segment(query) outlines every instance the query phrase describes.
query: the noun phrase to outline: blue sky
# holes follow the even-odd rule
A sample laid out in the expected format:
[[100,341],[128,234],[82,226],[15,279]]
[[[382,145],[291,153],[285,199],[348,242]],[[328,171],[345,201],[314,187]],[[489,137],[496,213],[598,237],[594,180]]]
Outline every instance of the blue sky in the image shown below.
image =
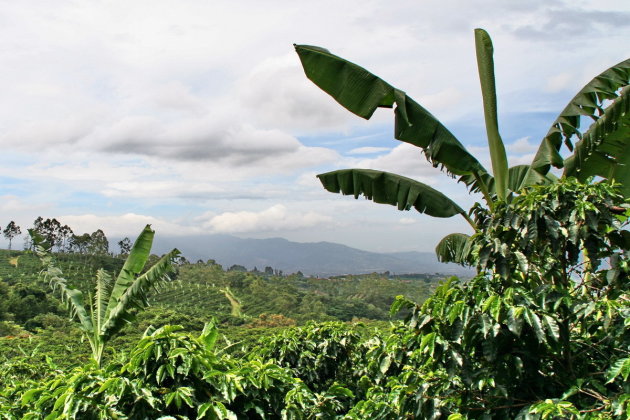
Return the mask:
[[292,44],[320,45],[371,70],[428,108],[489,167],[474,52],[473,28],[484,27],[494,40],[501,131],[513,164],[529,162],[541,138],[567,101],[593,76],[630,55],[630,2],[620,1],[511,1],[493,0],[453,1],[285,1],[118,1],[4,2],[0,11],[0,225],[14,220],[26,230],[37,216],[55,217],[81,234],[102,228],[108,236],[134,236],[149,222],[164,237],[224,233],[247,237],[282,237],[297,241],[333,241],[372,251],[430,251],[443,235],[469,229],[462,218],[436,219],[325,192],[314,177],[317,173],[354,166],[392,171],[421,180],[445,192],[465,208],[475,200],[464,187],[428,165],[417,148],[393,140],[392,110],[379,110],[369,122],[348,113],[304,77]]

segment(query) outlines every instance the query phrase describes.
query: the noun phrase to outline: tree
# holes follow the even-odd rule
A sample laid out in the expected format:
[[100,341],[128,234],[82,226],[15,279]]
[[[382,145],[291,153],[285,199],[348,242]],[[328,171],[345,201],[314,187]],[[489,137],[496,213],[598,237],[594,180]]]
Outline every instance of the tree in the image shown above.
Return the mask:
[[[498,202],[510,202],[516,193],[526,186],[555,182],[556,177],[549,173],[550,167],[565,168],[563,177],[576,176],[583,181],[594,175],[622,182],[624,196],[630,196],[630,166],[624,153],[630,139],[630,58],[608,69],[593,79],[574,97],[560,114],[543,140],[531,165],[520,165],[509,168],[504,145],[499,134],[494,74],[492,41],[483,29],[475,29],[475,38],[477,59],[482,92],[485,121],[492,165],[492,173],[486,170],[446,127],[425,109],[404,93],[366,70],[319,47],[295,45],[307,77],[344,107],[362,118],[369,119],[378,107],[395,108],[395,138],[421,148],[429,162],[467,185],[471,191],[481,192],[487,207],[492,210]],[[317,176],[328,191],[357,196],[362,194],[375,202],[399,206],[399,210],[415,209],[434,217],[451,217],[458,214],[465,218],[476,232],[477,226],[466,211],[442,193],[418,181],[388,172],[362,169],[336,170]],[[469,235],[453,234],[443,238],[435,249],[442,261],[464,262],[469,248]],[[584,134],[579,129],[581,116],[591,117],[595,122]],[[559,153],[563,143],[574,153],[564,160]],[[576,137],[581,140],[573,147],[572,137]]]
[[37,218],[42,222],[36,225],[36,227],[44,238],[50,244],[51,248],[55,246],[59,246],[59,239],[61,228],[62,227],[59,221],[55,218],[51,219],[49,218],[45,220],[41,221],[41,218]]
[[52,247],[56,247],[61,252],[66,250],[70,250],[71,245],[70,242],[74,235],[72,229],[67,225],[63,225],[55,218],[51,219],[49,218],[44,220],[40,215],[33,223],[33,230],[43,237],[46,242]]
[[59,251],[64,252],[69,251],[69,246],[70,246],[69,242],[74,232],[68,225],[62,225],[59,230],[59,234],[58,243]]
[[58,290],[72,317],[77,319],[90,344],[94,360],[100,365],[105,344],[128,322],[132,321],[135,309],[143,309],[148,305],[147,294],[149,290],[168,280],[169,276],[174,270],[172,262],[180,253],[176,248],[165,255],[145,272],[143,271],[149,256],[155,232],[147,225],[136,240],[120,272],[115,280],[103,269],[98,270],[96,277],[96,285],[94,293],[89,295],[87,301],[80,290],[68,286],[61,270],[55,266],[53,257],[43,245],[45,239],[35,231],[31,230],[37,253],[44,267],[42,277],[50,283],[54,290]]
[[21,234],[21,230],[19,226],[13,221],[11,221],[3,231],[3,234],[5,238],[9,240],[9,250],[11,250],[11,247],[12,239],[17,236]]
[[90,244],[88,248],[88,252],[93,255],[107,255],[109,252],[109,243],[107,238],[102,230],[98,229],[90,235]]
[[125,256],[129,254],[132,245],[130,240],[127,236],[125,238],[118,242],[118,244],[120,248],[120,254],[121,256]]
[[89,233],[85,233],[81,235],[72,234],[70,238],[68,247],[70,252],[75,252],[81,254],[86,254],[90,245],[91,237]]

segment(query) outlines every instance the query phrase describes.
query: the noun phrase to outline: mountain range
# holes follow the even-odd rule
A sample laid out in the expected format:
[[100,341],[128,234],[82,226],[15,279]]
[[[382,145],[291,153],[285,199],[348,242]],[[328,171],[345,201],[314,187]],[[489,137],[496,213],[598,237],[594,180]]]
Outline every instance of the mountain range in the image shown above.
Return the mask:
[[213,259],[225,268],[240,264],[249,270],[256,268],[261,271],[269,266],[286,274],[300,272],[306,275],[321,277],[348,274],[362,274],[376,272],[382,273],[388,271],[393,274],[426,273],[437,273],[469,277],[473,275],[473,271],[455,264],[440,263],[433,252],[413,252],[379,253],[366,251],[335,243],[326,242],[308,243],[293,242],[282,238],[256,239],[247,239],[226,235],[206,235],[202,236],[156,237],[152,252],[158,254],[166,253],[173,248],[178,248],[190,262]]

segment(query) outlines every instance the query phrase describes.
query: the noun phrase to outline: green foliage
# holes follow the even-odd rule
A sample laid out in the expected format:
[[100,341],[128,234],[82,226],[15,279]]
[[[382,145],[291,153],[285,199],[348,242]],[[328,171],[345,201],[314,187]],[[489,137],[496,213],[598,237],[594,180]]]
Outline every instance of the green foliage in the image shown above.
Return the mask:
[[42,276],[53,288],[59,292],[72,317],[77,319],[90,344],[94,359],[99,366],[106,342],[134,317],[133,310],[142,309],[148,305],[147,296],[148,290],[167,280],[170,272],[174,271],[172,260],[180,253],[176,249],[165,255],[145,272],[142,272],[149,257],[154,233],[148,224],[137,239],[115,281],[102,269],[97,271],[95,291],[86,302],[83,294],[80,290],[70,287],[62,272],[55,264],[53,258],[41,244],[43,238],[36,231],[31,230],[37,254],[40,258],[44,267]]
[[[206,319],[215,315],[221,323],[235,325],[247,324],[262,314],[282,315],[302,323],[312,320],[323,321],[363,319],[389,320],[388,309],[396,295],[402,294],[422,302],[431,292],[441,275],[426,275],[391,278],[384,274],[376,274],[327,278],[313,278],[295,275],[281,277],[251,272],[225,271],[218,266],[200,263],[180,266],[177,280],[166,285],[159,293],[150,296],[151,304],[166,309],[172,309],[196,319]],[[234,307],[223,291],[228,287],[231,295],[239,301],[237,307],[241,312],[241,316],[232,316]]]
[[[621,92],[619,97],[603,111],[603,113],[585,134],[581,136],[581,140],[576,144],[574,153],[563,162],[565,169],[564,176],[574,176],[583,181],[592,176],[614,179],[622,184],[622,191],[625,197],[630,196],[630,173],[627,168],[628,164],[628,158],[625,152],[630,136],[630,88],[626,86]],[[630,60],[628,60],[628,72],[630,75]]]
[[[627,98],[629,94],[627,87],[630,81],[630,59],[626,59],[602,72],[585,85],[569,102],[554,122],[542,142],[531,165],[533,170],[542,173],[546,173],[552,165],[558,168],[566,166],[569,175],[573,175],[581,169],[591,171],[591,165],[598,166],[602,164],[613,170],[619,169],[626,173],[625,169],[618,166],[616,161],[622,154],[614,153],[607,157],[603,156],[599,153],[594,153],[592,157],[587,156],[601,147],[610,150],[607,146],[609,134],[617,138],[611,138],[613,144],[623,147],[628,138],[627,134],[628,114],[621,113],[618,107],[620,102],[617,98],[626,97],[620,101],[625,103],[627,108]],[[586,137],[590,137],[581,146],[577,146],[572,156],[564,160],[560,153],[563,142],[569,150],[573,151],[572,137],[582,140]],[[580,128],[583,117],[588,117],[597,122],[601,117],[608,122],[591,126],[584,134]],[[626,130],[625,140],[617,135],[617,130]],[[627,177],[614,177],[626,185]],[[625,196],[627,197],[628,187],[624,185]],[[590,135],[592,131],[599,132],[599,135]],[[607,177],[611,174],[607,173],[600,176]],[[601,157],[605,157],[603,163]]]
[[362,194],[367,198],[375,202],[397,206],[399,210],[408,210],[413,207],[420,213],[424,213],[434,217],[442,217],[447,218],[457,214],[461,214],[465,211],[443,194],[427,185],[406,177],[385,172],[366,169],[348,169],[321,174],[317,176],[328,191],[336,193],[340,192],[346,195],[353,195],[356,199]]
[[17,236],[21,234],[21,228],[13,221],[11,221],[2,232],[4,237],[9,240],[9,251],[11,248],[12,239]]
[[[140,419],[173,416],[180,418],[207,418],[214,419],[237,418],[279,418],[285,406],[284,396],[294,389],[307,399],[315,399],[300,381],[291,377],[288,370],[259,360],[240,362],[230,358],[214,347],[217,334],[215,326],[209,323],[198,337],[180,331],[182,327],[170,326],[147,332],[130,354],[125,364],[111,364],[102,370],[93,363],[66,373],[53,374],[51,378],[26,390],[20,385],[19,399],[11,401],[10,411],[0,411],[0,414],[13,413],[13,418],[40,419],[75,418],[79,419],[118,418]],[[3,391],[3,395],[16,394],[14,389]],[[295,397],[297,404],[303,404],[303,399]],[[288,414],[287,418],[303,418]]]
[[[463,182],[473,191],[482,193],[487,207],[491,210],[498,204],[508,202],[526,186],[554,183],[558,178],[548,173],[551,165],[558,167],[567,166],[563,177],[576,176],[582,181],[594,176],[621,182],[623,196],[630,196],[630,162],[626,152],[630,131],[630,60],[626,60],[603,72],[584,87],[571,101],[556,120],[544,139],[531,165],[520,165],[509,169],[505,148],[499,132],[492,44],[490,37],[483,29],[475,29],[476,51],[488,142],[493,171],[492,176],[437,119],[403,92],[364,69],[319,47],[299,45],[295,47],[307,77],[344,107],[358,116],[369,119],[378,107],[395,108],[395,139],[418,146],[434,167],[440,167]],[[460,213],[476,231],[480,228],[459,206],[446,196],[419,182],[394,174],[378,171],[354,169],[329,172],[318,176],[322,184],[328,191],[358,196],[362,194],[373,201],[397,206],[400,211],[412,208],[436,217],[449,217]],[[452,236],[443,239],[436,249],[438,258],[443,261],[465,264],[469,259],[467,241]],[[584,134],[579,129],[581,116],[590,116],[596,121]],[[563,139],[573,154],[564,161],[559,153]],[[574,135],[581,139],[574,149],[571,139]]]
[[[412,310],[404,326],[399,328],[369,357],[376,386],[369,390],[365,400],[356,404],[350,413],[355,418],[432,418],[438,416],[461,415],[470,418],[493,417],[506,418],[609,417],[626,414],[629,390],[627,359],[630,346],[629,322],[630,316],[628,250],[625,231],[628,215],[618,210],[628,208],[619,192],[608,184],[583,185],[572,179],[545,187],[533,187],[510,204],[497,207],[493,213],[481,209],[476,213],[480,231],[472,239],[473,252],[483,273],[466,283],[453,278],[439,287],[435,294],[420,306],[400,296],[392,308],[393,312],[405,307]],[[379,380],[377,368],[386,376]]]
[[484,114],[490,154],[495,184],[495,191],[499,200],[503,201],[507,199],[508,192],[509,176],[507,158],[503,142],[499,133],[494,69],[493,50],[492,42],[486,31],[482,29],[475,29],[475,41],[477,61],[483,100]]
[[[474,210],[481,232],[476,235],[473,252],[478,258],[479,270],[492,269],[506,278],[517,268],[529,278],[543,279],[547,282],[568,284],[575,276],[592,282],[598,287],[608,284],[607,290],[619,291],[620,271],[624,269],[625,251],[630,246],[630,235],[623,229],[628,220],[625,213],[629,207],[616,188],[607,183],[593,184],[582,184],[573,178],[544,188],[533,187],[525,194],[516,198],[510,207],[504,204],[497,207],[492,214],[478,206]],[[612,257],[612,270],[601,270],[602,275],[607,277],[596,280],[592,277],[604,261]],[[590,284],[580,284],[582,288]]]
[[[530,186],[509,202],[497,202],[492,211],[476,205],[472,214],[479,229],[472,237],[455,237],[469,248],[464,261],[478,268],[479,274],[470,280],[450,279],[441,283],[423,304],[399,295],[391,307],[391,314],[402,314],[404,321],[392,321],[388,332],[340,322],[312,323],[267,334],[256,345],[248,333],[261,328],[231,328],[222,337],[212,320],[198,335],[185,331],[183,327],[162,324],[184,320],[189,328],[200,328],[199,317],[190,321],[182,311],[167,308],[163,300],[141,316],[141,324],[157,324],[136,340],[132,328],[111,343],[130,350],[115,354],[103,369],[93,362],[69,368],[59,354],[80,355],[77,338],[73,348],[63,349],[56,329],[47,327],[33,336],[18,328],[18,335],[0,340],[0,417],[12,419],[100,418],[335,419],[403,419],[414,418],[479,419],[492,418],[541,419],[569,418],[584,419],[627,418],[630,399],[630,310],[629,221],[630,205],[617,186],[606,182],[583,184],[569,177],[546,186]],[[371,276],[310,279],[300,276],[276,277],[236,271],[224,272],[219,266],[202,264],[181,266],[192,302],[204,290],[223,300],[224,313],[231,311],[224,290],[241,300],[243,311],[252,327],[283,323],[291,318],[261,312],[261,308],[287,306],[297,315],[341,313],[342,305],[327,309],[329,302],[350,301],[378,309],[394,290],[417,291],[423,280]],[[110,295],[105,274],[98,275],[95,312],[102,312]],[[59,318],[41,318],[42,325],[55,325]],[[181,276],[169,289],[183,287]],[[158,295],[171,300],[178,295]]]
[[301,379],[310,388],[317,392],[325,391],[335,383],[350,384],[356,383],[362,374],[364,347],[362,336],[356,327],[350,327],[340,322],[330,322],[321,324],[309,323],[300,327],[288,330],[271,338],[266,338],[260,342],[263,346],[256,351],[255,356],[271,360],[281,366],[292,369],[295,376]]

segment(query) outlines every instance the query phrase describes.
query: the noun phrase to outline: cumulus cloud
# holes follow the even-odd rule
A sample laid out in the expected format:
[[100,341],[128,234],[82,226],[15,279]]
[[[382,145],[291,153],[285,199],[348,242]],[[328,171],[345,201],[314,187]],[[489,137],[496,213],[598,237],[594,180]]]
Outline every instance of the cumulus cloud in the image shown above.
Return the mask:
[[630,12],[595,10],[577,7],[566,2],[561,2],[560,4],[543,8],[537,15],[537,19],[528,22],[511,25],[511,30],[517,35],[523,38],[545,40],[552,36],[576,42],[580,39],[590,38],[597,34],[604,34],[609,32],[611,27],[620,28],[630,26]]
[[110,153],[155,156],[165,159],[192,161],[221,161],[236,166],[253,163],[272,155],[280,158],[284,155],[297,153],[302,146],[296,138],[285,132],[275,129],[259,129],[247,124],[240,125],[216,124],[209,118],[202,120],[189,120],[167,125],[162,124],[157,118],[144,118],[125,119],[86,138],[85,141],[102,150]]
[[574,76],[567,72],[563,72],[552,76],[547,79],[547,83],[546,87],[549,92],[558,92],[563,90],[567,88],[571,85],[571,80]]
[[178,236],[203,233],[200,228],[162,219],[162,218],[132,213],[125,213],[127,214],[106,216],[93,214],[69,215],[64,215],[57,217],[60,222],[69,226],[77,233],[86,232],[92,232],[102,228],[107,236],[118,237],[130,236],[139,234],[146,224],[150,224],[155,231],[165,236]]
[[214,232],[221,233],[237,233],[267,231],[289,230],[293,230],[313,227],[320,224],[331,222],[332,218],[313,212],[297,213],[293,213],[288,210],[286,206],[279,204],[259,212],[244,211],[238,212],[226,212],[212,217],[202,225],[210,229]]
[[440,171],[432,166],[426,159],[419,148],[406,143],[403,143],[393,148],[390,153],[370,159],[365,159],[354,162],[354,166],[360,168],[380,170],[391,172],[411,177],[414,177],[425,183],[431,184],[435,183],[435,177],[440,175]]
[[538,149],[538,145],[529,142],[530,137],[523,137],[518,139],[510,144],[506,145],[506,148],[509,153],[519,154],[530,153],[534,152]]
[[354,148],[347,153],[353,155],[371,154],[375,154],[384,152],[392,150],[390,149],[392,148],[384,147],[372,147],[368,146],[364,147]]
[[456,109],[461,102],[464,96],[463,92],[453,87],[450,87],[436,93],[429,95],[424,95],[419,98],[425,107],[434,111],[446,109]]
[[250,74],[239,80],[237,90],[238,100],[243,112],[247,112],[249,116],[263,126],[288,129],[299,132],[327,132],[347,129],[350,124],[356,117],[349,113],[341,107],[329,96],[308,80],[305,76],[296,53],[284,56],[268,58],[253,69]]
[[[313,174],[353,166],[386,170],[435,184],[440,172],[430,166],[418,148],[392,141],[392,110],[379,110],[369,122],[354,116],[306,79],[291,43],[319,45],[366,68],[413,96],[439,118],[452,121],[480,114],[480,100],[472,28],[485,27],[494,39],[499,102],[516,98],[508,109],[515,114],[539,109],[562,109],[566,101],[561,92],[574,91],[601,70],[602,63],[610,64],[623,60],[630,23],[627,1],[601,0],[591,9],[586,2],[532,0],[526,3],[486,0],[464,3],[455,0],[399,1],[396,6],[373,0],[290,2],[284,0],[229,2],[192,0],[177,7],[163,0],[80,2],[61,0],[51,6],[43,2],[36,9],[23,2],[6,2],[0,21],[0,91],[0,142],[3,146],[0,175],[23,181],[0,208],[3,218],[72,215],[89,230],[109,225],[127,235],[148,221],[174,232],[190,232],[195,217],[210,209],[215,213],[199,220],[224,229],[260,229],[340,241],[349,236],[349,230],[325,229],[318,221],[336,214],[325,209],[327,195]],[[380,220],[380,207],[334,197],[339,213],[356,222],[365,211],[365,220]],[[528,160],[534,147],[522,138],[507,147],[512,164]],[[395,215],[380,232],[420,229],[421,224],[403,226]],[[367,228],[362,218],[352,226],[366,228],[361,240],[387,241]],[[191,221],[173,221],[173,202]],[[488,164],[487,149],[472,152]],[[125,220],[131,221],[125,229],[113,227]],[[283,224],[296,230],[272,230]],[[123,218],[106,214],[134,214]],[[306,197],[313,202],[298,203]]]
[[184,198],[188,197],[195,198],[206,198],[215,196],[224,192],[221,187],[211,184],[196,183],[192,184],[183,182],[163,181],[149,181],[133,181],[109,183],[103,188],[102,193],[107,197],[124,197],[147,198],[153,198],[161,196]]
[[37,212],[47,211],[51,208],[50,204],[38,205],[35,206],[27,201],[18,196],[9,194],[0,196],[0,214],[5,215],[3,221],[7,221],[10,219],[24,223],[29,219],[34,220],[31,216]]

